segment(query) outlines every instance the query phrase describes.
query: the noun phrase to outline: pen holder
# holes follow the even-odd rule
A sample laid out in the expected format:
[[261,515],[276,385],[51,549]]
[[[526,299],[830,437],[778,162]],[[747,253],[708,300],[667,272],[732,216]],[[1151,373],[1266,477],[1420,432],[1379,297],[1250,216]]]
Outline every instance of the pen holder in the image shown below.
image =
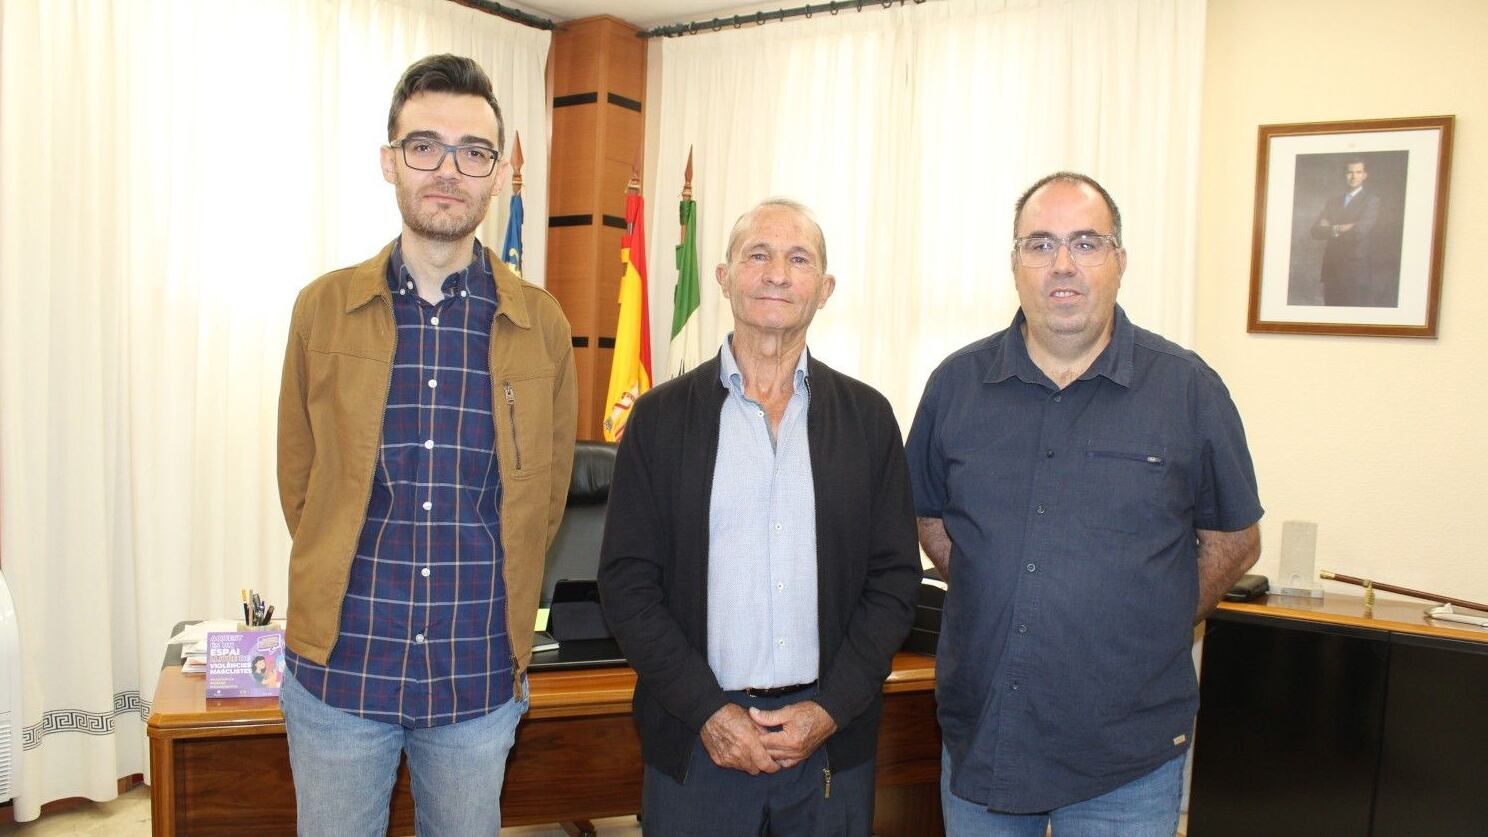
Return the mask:
[[271,620],[269,624],[258,626],[251,626],[244,622],[240,621],[236,624],[236,631],[243,632],[284,631],[284,622],[281,620]]

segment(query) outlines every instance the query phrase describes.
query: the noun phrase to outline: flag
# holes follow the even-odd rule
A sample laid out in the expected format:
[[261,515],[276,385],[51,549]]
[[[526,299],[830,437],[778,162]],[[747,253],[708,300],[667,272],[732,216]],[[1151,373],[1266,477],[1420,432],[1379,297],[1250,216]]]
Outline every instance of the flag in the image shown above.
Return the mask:
[[622,437],[631,407],[639,396],[650,389],[652,382],[643,223],[644,202],[637,190],[627,194],[626,211],[627,231],[622,235],[620,259],[624,267],[619,296],[620,308],[609,385],[606,411],[602,422],[604,439],[615,443]]
[[674,291],[674,307],[668,361],[670,376],[678,376],[702,362],[703,350],[700,320],[700,285],[697,253],[696,202],[685,196],[680,203],[681,242],[676,248],[677,284]]
[[524,214],[522,196],[517,192],[513,193],[510,204],[509,220],[501,253],[501,259],[518,276],[522,276],[522,246],[521,231]]

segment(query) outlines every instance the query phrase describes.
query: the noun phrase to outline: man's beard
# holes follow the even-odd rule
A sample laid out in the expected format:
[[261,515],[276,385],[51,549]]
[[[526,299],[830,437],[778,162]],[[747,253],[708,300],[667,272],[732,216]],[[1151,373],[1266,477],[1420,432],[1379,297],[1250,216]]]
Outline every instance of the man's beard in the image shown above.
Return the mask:
[[472,195],[453,189],[442,189],[435,185],[427,192],[451,194],[465,201],[462,205],[467,213],[461,214],[430,207],[421,207],[421,197],[415,188],[400,183],[396,190],[396,198],[404,223],[409,230],[432,241],[456,242],[473,233],[479,226],[486,216],[491,198],[490,192],[480,191]]

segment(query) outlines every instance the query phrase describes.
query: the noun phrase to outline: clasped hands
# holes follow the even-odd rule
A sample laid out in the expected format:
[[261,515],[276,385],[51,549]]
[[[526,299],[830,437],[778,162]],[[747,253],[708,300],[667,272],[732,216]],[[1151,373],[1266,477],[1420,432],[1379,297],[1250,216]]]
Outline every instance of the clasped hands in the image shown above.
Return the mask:
[[726,704],[714,713],[702,727],[701,740],[711,759],[720,767],[737,769],[753,775],[772,772],[791,767],[810,756],[837,728],[836,723],[816,701],[806,700],[773,710],[747,709],[737,704]]

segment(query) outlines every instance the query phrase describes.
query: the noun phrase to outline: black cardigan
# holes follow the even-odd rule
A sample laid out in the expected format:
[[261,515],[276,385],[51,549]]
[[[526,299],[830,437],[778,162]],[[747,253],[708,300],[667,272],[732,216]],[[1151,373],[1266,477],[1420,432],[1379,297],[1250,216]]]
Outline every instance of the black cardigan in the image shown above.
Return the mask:
[[[729,391],[719,381],[718,357],[654,389],[636,402],[618,450],[605,527],[599,581],[605,614],[638,679],[633,704],[645,762],[681,780],[700,727],[727,701],[707,661],[707,604],[710,502],[722,407]],[[910,626],[921,572],[914,515],[900,431],[886,398],[870,387],[831,369],[809,357],[808,443],[815,490],[820,664],[818,702],[840,728],[826,743],[830,765],[841,770],[871,758],[876,747],[883,681]]]

